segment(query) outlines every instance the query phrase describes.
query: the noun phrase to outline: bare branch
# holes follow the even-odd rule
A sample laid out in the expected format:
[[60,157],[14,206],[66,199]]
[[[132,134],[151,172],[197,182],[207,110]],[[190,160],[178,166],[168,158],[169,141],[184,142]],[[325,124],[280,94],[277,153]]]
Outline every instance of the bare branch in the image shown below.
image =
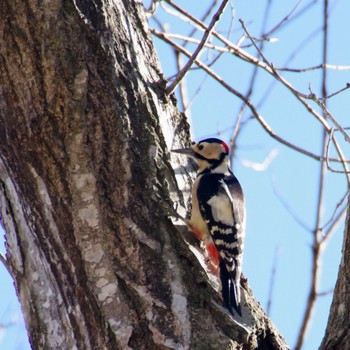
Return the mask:
[[[272,73],[270,67],[263,62],[251,55],[247,52],[243,50],[238,46],[233,44],[232,42],[227,39],[222,35],[213,30],[212,34],[229,48],[231,53],[245,61],[249,63],[257,65],[261,67],[270,73]],[[174,3],[170,0],[163,0],[167,3],[173,7],[177,11],[187,18],[190,21],[204,30],[208,29],[207,28],[206,24],[205,24],[190,14]]]
[[[203,22],[211,15],[211,11],[212,12],[219,1],[220,0],[214,0],[212,4],[209,6],[207,10],[202,17],[201,20]],[[191,37],[193,37],[196,32],[199,29],[195,27],[191,31],[188,36]],[[186,44],[186,42],[184,46],[185,48]]]
[[[254,46],[259,53],[263,59],[264,63],[270,68],[269,72],[279,81],[292,92],[292,93],[304,106],[323,126],[328,133],[330,133],[331,128],[328,124],[325,116],[322,116],[313,109],[304,99],[309,99],[315,102],[324,106],[323,111],[328,113],[327,116],[330,120],[337,125],[337,127],[341,125],[332,117],[330,117],[330,114],[326,108],[313,93],[306,95],[301,93],[295,89],[283,78],[279,75],[272,64],[268,62],[268,61],[262,52],[261,52],[246,28],[244,22],[240,19],[241,24],[246,34],[252,42]],[[334,145],[341,160],[345,173],[347,174],[348,170],[347,164],[349,161],[345,159],[342,151],[337,141],[333,138]],[[350,186],[350,175],[347,175],[348,186]],[[345,133],[347,137],[349,136]]]
[[[320,64],[315,66],[304,68],[290,68],[286,67],[286,68],[279,67],[275,67],[276,70],[279,71],[295,72],[296,73],[306,72],[320,69],[337,70],[350,70],[350,66],[343,66],[328,64]],[[344,88],[336,93],[336,94],[341,92],[350,87],[348,86],[345,88]],[[326,98],[333,97],[331,96],[330,96]]]
[[[297,338],[295,350],[300,350],[303,344],[307,330],[311,322],[311,318],[315,305],[317,297],[318,282],[319,272],[320,274],[319,264],[321,257],[321,245],[324,241],[321,235],[321,227],[325,190],[326,161],[322,160],[320,163],[318,197],[315,228],[313,232],[312,263],[311,281],[308,295],[307,304],[304,313],[303,319]],[[328,38],[328,0],[324,0],[323,23],[323,63],[327,62]],[[327,160],[327,131],[324,127],[322,131],[322,153]],[[327,70],[322,70],[322,96],[327,96]]]
[[[342,92],[350,88],[350,83],[348,82],[345,87],[331,94],[326,97],[321,99],[322,100],[329,99]],[[350,70],[350,65],[349,68]]]
[[[332,122],[341,133],[344,137],[347,142],[350,143],[350,137],[345,130],[337,121],[328,110],[324,102],[322,102],[320,98],[317,98],[315,94],[312,92],[311,87],[309,87],[310,93],[310,99],[312,99],[322,110],[324,114],[325,118],[327,118],[331,120]],[[326,101],[327,97],[323,97],[322,100]],[[330,130],[326,130],[330,133],[332,131]]]
[[[329,237],[334,231],[337,226],[344,216],[346,212],[347,208],[346,204],[342,209],[338,214],[338,215],[334,217],[334,215],[332,216],[331,221],[332,222],[328,229],[324,233],[322,240],[325,241],[329,238]],[[349,194],[349,190],[345,195],[344,197],[347,198]],[[334,212],[335,215],[337,209]],[[325,226],[326,226],[329,224],[327,223]]]
[[218,10],[213,17],[211,21],[204,34],[200,43],[193,54],[185,65],[182,69],[178,74],[174,81],[167,87],[166,92],[168,94],[172,93],[175,88],[184,77],[195,61],[200,53],[211,34],[216,24],[219,20],[224,10],[227,5],[229,0],[223,0]]
[[303,1],[304,0],[299,0],[299,1],[285,17],[278,23],[268,32],[265,35],[264,33],[264,37],[268,37],[274,32],[280,28],[285,22],[289,20],[289,19],[292,15],[299,7]]
[[[245,96],[235,89],[226,82],[210,68],[199,60],[196,58],[195,63],[205,71],[226,89],[233,94],[245,102],[252,112],[253,115],[268,134],[277,141],[294,150],[318,161],[325,160],[325,158],[308,151],[300,147],[295,145],[284,139],[275,133],[264,119],[257,111],[255,107],[250,100],[245,97]],[[158,31],[154,29],[150,29],[152,34],[156,35],[159,38],[170,44],[182,53],[189,57],[192,55],[185,49],[167,37],[167,35]],[[340,162],[346,167],[346,163],[350,163],[350,161],[346,160],[343,156],[339,158],[329,158],[329,161]]]

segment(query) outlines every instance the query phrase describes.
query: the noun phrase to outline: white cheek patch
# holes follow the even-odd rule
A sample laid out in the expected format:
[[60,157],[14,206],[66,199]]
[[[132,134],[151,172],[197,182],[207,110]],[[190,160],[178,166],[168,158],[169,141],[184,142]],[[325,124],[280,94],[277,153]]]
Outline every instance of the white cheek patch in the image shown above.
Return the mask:
[[232,209],[230,200],[227,195],[218,195],[211,197],[209,201],[207,202],[210,206],[211,208],[213,217],[216,222],[220,222],[224,224],[229,226],[233,226],[234,223]]

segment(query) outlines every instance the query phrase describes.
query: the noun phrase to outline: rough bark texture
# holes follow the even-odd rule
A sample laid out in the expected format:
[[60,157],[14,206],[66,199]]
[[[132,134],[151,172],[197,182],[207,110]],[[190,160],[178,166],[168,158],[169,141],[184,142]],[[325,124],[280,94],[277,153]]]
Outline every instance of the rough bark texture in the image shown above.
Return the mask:
[[349,198],[347,215],[344,233],[344,238],[342,252],[342,258],[339,270],[329,317],[325,336],[319,350],[346,350],[350,349],[350,198]]
[[220,305],[220,298],[197,259],[200,249],[192,246],[193,240],[184,226],[175,226],[168,215],[173,205],[170,198],[183,208],[186,200],[178,190],[175,173],[182,184],[188,182],[190,176],[177,165],[174,173],[167,153],[175,136],[175,143],[189,138],[188,124],[176,109],[175,100],[165,96],[163,79],[147,27],[142,5],[136,1],[24,0],[1,0],[0,6],[0,199],[2,223],[6,230],[7,262],[13,276],[33,349],[287,349],[285,343],[256,302],[247,286],[243,320],[233,320]]

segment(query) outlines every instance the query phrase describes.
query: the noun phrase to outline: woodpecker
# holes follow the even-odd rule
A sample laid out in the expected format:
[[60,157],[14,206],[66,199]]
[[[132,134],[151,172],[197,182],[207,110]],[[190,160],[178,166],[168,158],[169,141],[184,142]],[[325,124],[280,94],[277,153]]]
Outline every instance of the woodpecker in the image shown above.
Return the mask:
[[239,182],[229,167],[229,148],[225,142],[216,138],[209,138],[193,144],[191,148],[176,149],[171,152],[180,153],[193,158],[199,168],[197,176],[192,187],[192,212],[188,225],[198,238],[202,240],[206,245],[213,262],[219,266],[221,289],[224,306],[234,315],[233,308],[242,317],[240,282],[241,276],[245,229],[245,204],[243,191]]

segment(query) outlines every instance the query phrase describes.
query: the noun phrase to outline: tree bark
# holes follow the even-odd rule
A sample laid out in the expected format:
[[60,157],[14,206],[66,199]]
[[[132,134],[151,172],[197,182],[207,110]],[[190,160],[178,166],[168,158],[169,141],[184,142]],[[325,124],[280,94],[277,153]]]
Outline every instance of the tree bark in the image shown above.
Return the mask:
[[345,223],[344,237],[342,251],[342,257],[340,265],[331,308],[325,335],[319,350],[344,350],[350,348],[350,326],[349,322],[350,318],[350,199],[349,197],[347,217]]
[[175,176],[176,172],[180,186],[190,182],[190,175],[176,163],[170,164],[168,150],[174,142],[178,145],[189,140],[189,127],[184,117],[177,111],[175,98],[165,96],[165,84],[148,30],[142,4],[136,1],[88,1],[50,0],[43,3],[33,0],[1,0],[0,5],[0,197],[2,223],[6,231],[7,263],[15,283],[33,349],[288,349],[287,345],[259,306],[246,283],[244,314],[241,320],[232,319],[222,307],[215,280],[208,277],[200,263],[202,252],[185,227],[170,219],[174,201],[178,208],[186,208],[188,187],[181,194]]

